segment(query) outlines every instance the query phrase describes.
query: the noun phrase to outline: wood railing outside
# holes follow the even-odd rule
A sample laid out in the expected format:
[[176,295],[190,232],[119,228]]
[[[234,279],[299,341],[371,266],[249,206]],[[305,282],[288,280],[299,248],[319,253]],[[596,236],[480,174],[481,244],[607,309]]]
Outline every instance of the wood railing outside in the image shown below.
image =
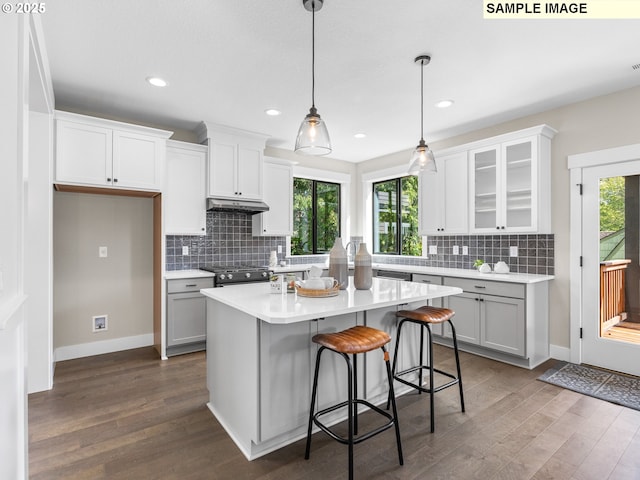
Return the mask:
[[625,259],[621,260],[604,261],[600,263],[600,336],[604,335],[607,330],[611,327],[626,319],[625,304],[625,271],[631,260]]

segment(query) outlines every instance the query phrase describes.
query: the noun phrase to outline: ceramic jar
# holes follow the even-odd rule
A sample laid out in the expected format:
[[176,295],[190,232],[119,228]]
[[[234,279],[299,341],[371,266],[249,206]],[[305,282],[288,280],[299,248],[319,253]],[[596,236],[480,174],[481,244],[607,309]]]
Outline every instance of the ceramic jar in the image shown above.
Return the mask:
[[372,258],[366,247],[366,243],[360,243],[359,248],[356,254],[354,262],[355,266],[354,279],[354,285],[356,289],[363,290],[370,289],[372,285]]
[[329,271],[328,276],[333,278],[339,283],[341,291],[342,290],[346,289],[348,285],[348,267],[347,252],[342,243],[341,237],[337,237],[333,246],[329,254]]

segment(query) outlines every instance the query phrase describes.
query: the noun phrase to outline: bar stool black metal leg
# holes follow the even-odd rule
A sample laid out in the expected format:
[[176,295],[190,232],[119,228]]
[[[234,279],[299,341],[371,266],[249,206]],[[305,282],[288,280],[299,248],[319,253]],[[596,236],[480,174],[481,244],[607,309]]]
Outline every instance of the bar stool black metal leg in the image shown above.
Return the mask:
[[[393,378],[392,371],[390,367],[389,356],[387,351],[384,346],[380,348],[383,350],[384,359],[386,367],[389,386],[389,398],[391,403],[393,416],[394,420],[399,462],[400,465],[403,465],[403,456],[400,433],[399,426],[397,409],[394,390],[393,382]],[[394,365],[395,363],[395,356],[394,358]]]
[[354,371],[350,360],[347,354],[341,353],[340,354],[345,360],[347,364],[348,374],[348,403],[347,405],[348,415],[348,476],[349,480],[353,480],[354,476],[353,454],[354,448],[354,410],[357,406],[354,402]]
[[[418,365],[424,365],[423,361],[424,345],[424,331],[421,325],[420,331],[420,335],[419,356],[419,361]],[[418,381],[418,385],[422,387],[423,383],[423,377],[422,368],[419,368],[418,371],[419,376]],[[417,394],[421,395],[423,391],[419,389]]]
[[449,319],[448,322],[452,330],[452,334],[454,347],[454,351],[456,363],[458,381],[460,396],[461,408],[462,412],[465,412],[464,396],[463,392],[463,388],[461,376],[461,370],[458,349],[456,332],[452,322]]
[[[401,320],[398,325],[396,336],[396,340],[394,350],[394,354],[391,372],[392,372],[392,377],[394,376],[397,370],[398,352],[399,349],[400,335],[402,327],[406,320]],[[386,410],[388,410],[390,406],[390,402],[392,393],[390,388],[386,406]]]
[[429,358],[429,364],[430,378],[429,382],[430,404],[431,426],[431,433],[434,433],[435,428],[435,424],[434,389],[434,368],[433,349],[432,336],[430,326],[427,324],[423,324],[423,327],[427,329],[428,334]]
[[325,347],[321,347],[318,351],[316,359],[315,371],[314,376],[311,399],[310,411],[309,416],[308,431],[305,454],[304,458],[308,460],[310,455],[310,449],[312,432],[313,418],[314,413],[317,390],[318,379],[320,360],[322,352],[325,350]]
[[[357,387],[357,361],[356,354],[353,354],[353,398],[358,398]],[[354,435],[358,435],[358,407],[356,402],[351,403],[353,407],[354,427]]]

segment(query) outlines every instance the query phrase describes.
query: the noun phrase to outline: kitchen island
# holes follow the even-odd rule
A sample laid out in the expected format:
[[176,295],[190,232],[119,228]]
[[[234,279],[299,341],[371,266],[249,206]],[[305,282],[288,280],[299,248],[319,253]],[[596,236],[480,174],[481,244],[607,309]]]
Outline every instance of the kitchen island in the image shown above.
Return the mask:
[[[360,324],[387,331],[395,342],[396,322],[395,312],[400,308],[416,308],[433,299],[463,293],[461,288],[374,278],[371,290],[355,290],[351,278],[349,288],[332,297],[322,298],[308,298],[293,294],[271,294],[269,283],[236,285],[200,290],[207,298],[207,385],[209,392],[209,408],[246,457],[251,460],[305,437],[309,411],[313,365],[315,361],[316,347],[310,340],[318,332],[334,332]],[[365,354],[359,365],[359,391],[373,404],[385,403],[387,391],[384,363],[379,350]],[[318,409],[346,398],[346,369],[343,360],[336,355],[323,358],[319,386]],[[407,345],[399,361],[399,368],[416,358],[417,352]],[[346,412],[336,411],[332,423],[346,418]]]

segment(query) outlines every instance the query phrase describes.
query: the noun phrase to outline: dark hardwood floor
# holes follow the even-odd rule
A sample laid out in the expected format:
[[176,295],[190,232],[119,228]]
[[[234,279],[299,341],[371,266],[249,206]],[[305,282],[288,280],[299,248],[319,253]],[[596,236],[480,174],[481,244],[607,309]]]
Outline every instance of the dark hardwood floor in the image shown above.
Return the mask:
[[[31,479],[314,479],[346,479],[346,447],[319,433],[314,436],[310,460],[304,461],[304,440],[253,461],[246,460],[207,408],[205,355],[201,352],[160,361],[151,347],[57,363],[53,390],[29,396],[29,450]],[[411,394],[397,400],[406,465],[399,467],[392,429],[355,447],[357,479],[558,479],[569,480],[640,479],[640,412],[565,390],[536,380],[554,361],[530,371],[462,353],[462,366],[467,413],[460,413],[456,387],[436,394],[436,433],[429,433],[428,396]],[[440,368],[452,369],[451,350],[436,345]],[[368,415],[364,413],[360,424],[366,426]]]

